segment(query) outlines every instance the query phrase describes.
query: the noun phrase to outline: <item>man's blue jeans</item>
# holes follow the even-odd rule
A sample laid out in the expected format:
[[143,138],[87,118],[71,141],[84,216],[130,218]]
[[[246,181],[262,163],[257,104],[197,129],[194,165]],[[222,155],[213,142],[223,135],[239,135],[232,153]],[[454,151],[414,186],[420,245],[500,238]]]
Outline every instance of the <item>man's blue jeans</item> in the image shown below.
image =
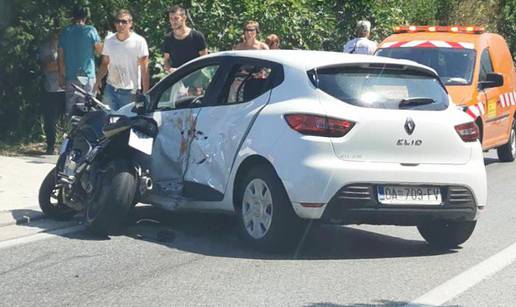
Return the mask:
[[118,89],[107,83],[103,95],[103,102],[109,105],[112,110],[115,111],[128,104],[132,102],[134,96],[130,89]]

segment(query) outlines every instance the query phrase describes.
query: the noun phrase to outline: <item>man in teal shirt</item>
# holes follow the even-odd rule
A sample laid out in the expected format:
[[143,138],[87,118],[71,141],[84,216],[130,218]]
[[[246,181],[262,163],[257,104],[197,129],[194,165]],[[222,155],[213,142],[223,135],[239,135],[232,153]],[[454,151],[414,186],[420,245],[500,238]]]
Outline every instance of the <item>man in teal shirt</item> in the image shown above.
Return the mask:
[[100,55],[103,47],[96,29],[92,26],[86,25],[87,15],[87,9],[80,7],[75,7],[72,12],[73,23],[61,31],[60,35],[58,48],[59,80],[60,86],[66,89],[66,100],[65,111],[68,116],[72,114],[73,107],[79,98],[73,94],[74,90],[71,84],[75,84],[82,87],[88,92],[92,92],[95,82],[95,51]]

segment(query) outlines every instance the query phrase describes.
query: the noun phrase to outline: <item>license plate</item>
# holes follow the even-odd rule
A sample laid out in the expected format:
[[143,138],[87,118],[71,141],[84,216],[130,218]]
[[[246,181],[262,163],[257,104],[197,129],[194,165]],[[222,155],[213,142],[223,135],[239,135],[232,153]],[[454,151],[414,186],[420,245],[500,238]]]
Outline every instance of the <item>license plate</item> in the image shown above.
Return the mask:
[[393,186],[388,185],[384,186],[378,186],[377,190],[379,202],[383,204],[402,205],[438,205],[442,203],[441,193],[439,187],[425,186]]
[[133,129],[131,129],[130,132],[129,138],[128,145],[148,155],[151,155],[153,146],[153,138],[148,136]]
[[66,138],[63,140],[63,144],[62,142],[59,153],[60,155],[62,154],[66,151],[69,140],[70,139]]

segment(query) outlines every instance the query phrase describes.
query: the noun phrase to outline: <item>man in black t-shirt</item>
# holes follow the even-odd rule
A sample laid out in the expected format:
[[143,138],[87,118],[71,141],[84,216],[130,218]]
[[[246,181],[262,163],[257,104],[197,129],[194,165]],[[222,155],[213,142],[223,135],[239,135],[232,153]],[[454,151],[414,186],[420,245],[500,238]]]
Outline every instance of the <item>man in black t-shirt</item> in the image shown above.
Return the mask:
[[164,42],[162,48],[164,55],[164,68],[167,73],[170,73],[174,71],[183,64],[197,57],[207,54],[207,47],[204,35],[200,32],[186,26],[186,9],[178,4],[169,9],[168,13],[172,31],[165,36]]

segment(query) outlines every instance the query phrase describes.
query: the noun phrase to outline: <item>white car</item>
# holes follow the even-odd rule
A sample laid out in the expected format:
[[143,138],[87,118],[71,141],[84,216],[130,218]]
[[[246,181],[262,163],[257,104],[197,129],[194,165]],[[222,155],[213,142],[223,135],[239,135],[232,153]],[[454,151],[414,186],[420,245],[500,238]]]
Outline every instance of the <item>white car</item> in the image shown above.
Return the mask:
[[[435,246],[450,248],[465,242],[473,232],[479,213],[486,205],[487,192],[485,166],[476,126],[466,114],[455,107],[434,70],[411,61],[327,52],[282,50],[276,51],[232,51],[213,54],[192,61],[158,83],[149,93],[148,115],[158,122],[159,132],[153,146],[151,169],[153,188],[142,201],[168,209],[216,210],[236,213],[245,239],[257,247],[270,250],[291,247],[301,235],[306,221],[313,220],[335,224],[386,224],[416,226],[426,241]],[[129,106],[119,112],[129,114]]]

